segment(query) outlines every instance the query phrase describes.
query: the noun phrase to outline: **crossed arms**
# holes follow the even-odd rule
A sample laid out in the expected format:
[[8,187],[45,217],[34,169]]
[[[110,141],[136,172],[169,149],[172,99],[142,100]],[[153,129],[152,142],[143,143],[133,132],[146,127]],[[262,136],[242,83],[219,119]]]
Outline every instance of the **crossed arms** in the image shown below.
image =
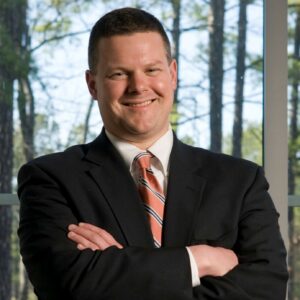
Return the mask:
[[[206,245],[195,245],[189,247],[190,251],[191,251],[196,262],[199,276],[199,278],[206,276],[223,276],[236,266],[238,263],[238,258],[232,250],[221,247],[213,247]],[[80,251],[87,249],[103,251],[110,247],[114,246],[120,249],[124,248],[120,243],[116,241],[112,235],[103,229],[88,223],[79,223],[79,225],[71,224],[68,228],[69,230],[68,237],[72,240],[77,243],[77,247]]]

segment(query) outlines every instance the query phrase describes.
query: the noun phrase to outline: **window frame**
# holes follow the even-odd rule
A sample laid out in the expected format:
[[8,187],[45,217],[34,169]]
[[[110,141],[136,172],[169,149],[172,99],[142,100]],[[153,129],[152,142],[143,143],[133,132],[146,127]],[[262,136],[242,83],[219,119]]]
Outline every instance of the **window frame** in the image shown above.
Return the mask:
[[288,27],[287,22],[287,1],[283,0],[278,1],[264,0],[264,93],[263,144],[264,169],[268,180],[270,184],[270,193],[277,209],[280,214],[279,222],[281,230],[286,246],[288,246],[288,138],[287,111],[288,107],[287,88],[288,81],[287,50]]

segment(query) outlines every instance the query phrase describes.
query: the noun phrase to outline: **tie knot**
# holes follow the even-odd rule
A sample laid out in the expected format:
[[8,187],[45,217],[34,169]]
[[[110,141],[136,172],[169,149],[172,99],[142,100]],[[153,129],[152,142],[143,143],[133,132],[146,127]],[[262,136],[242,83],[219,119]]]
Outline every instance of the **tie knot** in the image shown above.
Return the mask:
[[134,160],[138,165],[141,168],[146,169],[150,169],[150,159],[154,156],[151,153],[147,152],[141,152],[143,153],[139,153],[134,159]]

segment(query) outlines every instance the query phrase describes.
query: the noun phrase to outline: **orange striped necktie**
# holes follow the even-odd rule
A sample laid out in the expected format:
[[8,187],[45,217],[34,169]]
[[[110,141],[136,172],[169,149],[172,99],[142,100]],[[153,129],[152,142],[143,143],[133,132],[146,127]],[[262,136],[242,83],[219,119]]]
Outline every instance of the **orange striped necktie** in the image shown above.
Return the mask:
[[151,229],[153,235],[154,243],[157,248],[161,247],[162,239],[162,231],[164,210],[165,200],[165,196],[161,187],[150,166],[150,161],[153,156],[150,152],[141,152],[134,158],[134,162],[138,165],[140,171],[138,181],[138,189],[146,210]]

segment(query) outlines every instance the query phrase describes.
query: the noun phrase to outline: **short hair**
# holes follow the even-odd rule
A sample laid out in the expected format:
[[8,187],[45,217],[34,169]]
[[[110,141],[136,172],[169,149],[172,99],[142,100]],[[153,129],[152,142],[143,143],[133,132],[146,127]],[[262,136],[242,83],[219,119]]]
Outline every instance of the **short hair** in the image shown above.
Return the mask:
[[170,42],[166,33],[160,21],[151,14],[143,10],[129,7],[114,10],[104,15],[96,22],[91,31],[88,48],[88,62],[90,70],[93,70],[96,66],[98,62],[97,47],[100,39],[110,37],[117,35],[127,35],[144,32],[155,32],[159,33],[163,40],[168,61],[171,62],[172,59]]

